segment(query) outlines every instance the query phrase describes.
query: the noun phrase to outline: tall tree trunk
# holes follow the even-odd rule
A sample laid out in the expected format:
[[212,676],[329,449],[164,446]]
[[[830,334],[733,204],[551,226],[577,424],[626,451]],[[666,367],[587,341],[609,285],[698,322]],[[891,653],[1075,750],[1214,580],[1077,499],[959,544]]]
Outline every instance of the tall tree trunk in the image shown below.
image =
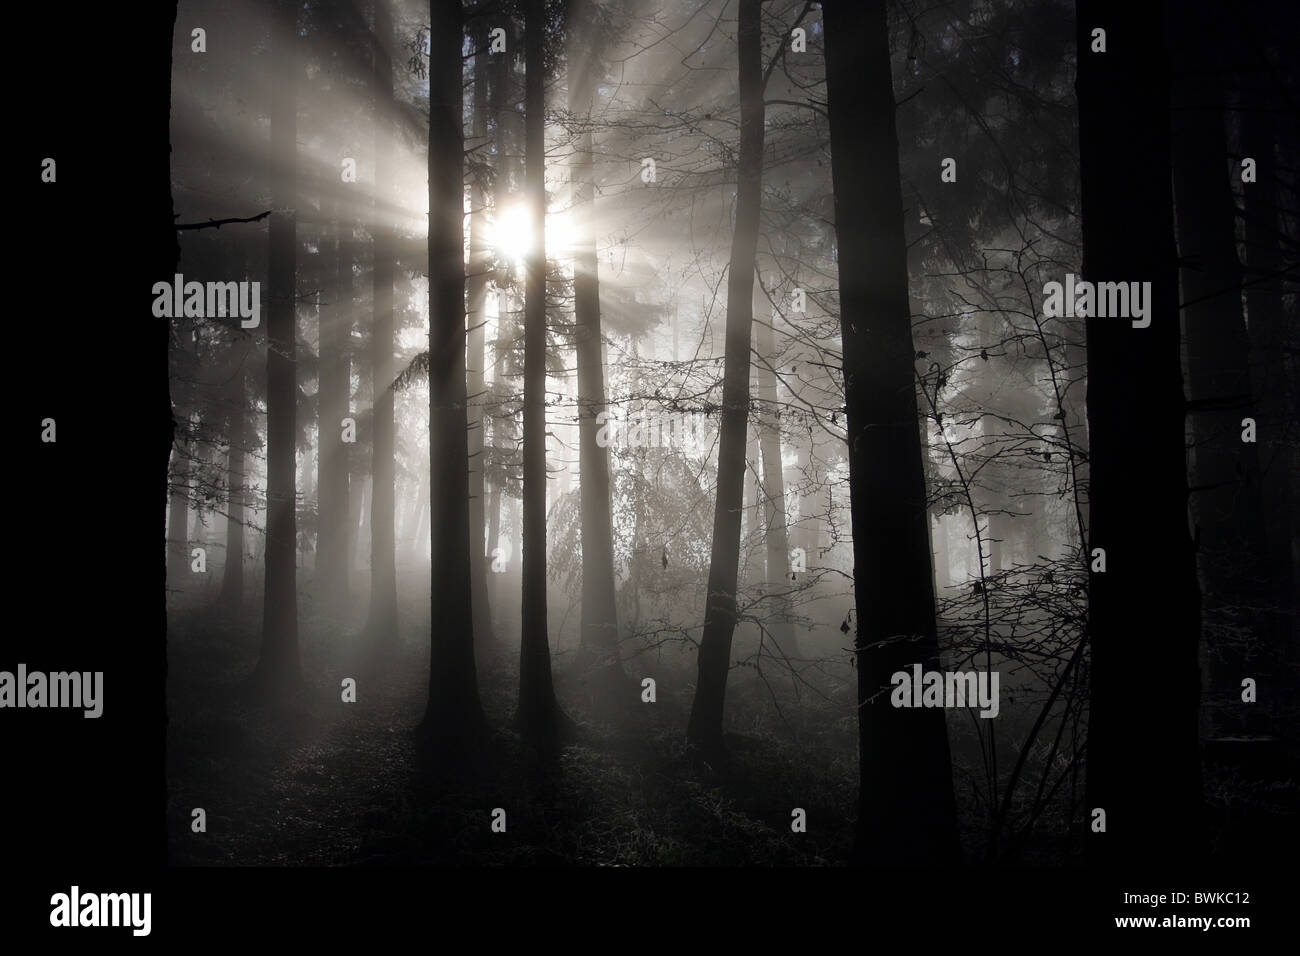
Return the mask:
[[1219,30],[1206,31],[1212,11],[1201,8],[1201,17],[1173,17],[1169,23],[1178,61],[1198,64],[1203,69],[1181,77],[1174,88],[1173,158],[1176,213],[1187,366],[1187,390],[1192,403],[1206,403],[1192,412],[1191,512],[1197,529],[1197,557],[1204,600],[1209,700],[1227,702],[1209,714],[1219,731],[1241,731],[1240,682],[1246,659],[1257,659],[1271,635],[1263,633],[1273,620],[1260,611],[1268,601],[1258,444],[1241,441],[1241,420],[1252,413],[1249,347],[1240,291],[1242,272],[1235,241],[1235,211],[1225,125],[1226,83],[1208,71],[1227,67],[1218,51],[1228,23],[1219,23]]
[[273,17],[272,44],[274,80],[271,113],[272,200],[275,211],[270,220],[267,296],[268,303],[267,416],[267,503],[265,575],[262,648],[254,679],[266,691],[280,692],[300,682],[296,588],[296,491],[295,487],[296,389],[296,220],[298,39],[297,4],[278,3]]
[[[190,589],[189,523],[190,484],[193,467],[190,437],[192,433],[190,401],[185,401],[177,394],[173,394],[173,411],[176,437],[172,443],[169,468],[167,524],[167,578],[169,592],[183,592]],[[189,395],[193,395],[195,370],[197,363],[193,350],[193,322],[180,316],[171,319],[179,354],[171,363],[178,373],[178,377],[188,385]]]
[[[485,422],[486,302],[489,277],[488,266],[486,204],[487,195],[478,176],[471,177],[471,203],[470,236],[471,262],[468,283],[468,349],[467,368],[468,412],[470,557],[471,593],[475,646],[480,652],[494,645],[484,545],[485,517]],[[487,136],[488,90],[489,77],[486,29],[476,39],[477,53],[474,57],[472,135],[477,144],[484,142]]]
[[[766,511],[762,481],[762,446],[759,430],[755,422],[751,422],[747,430],[748,434],[746,449],[746,476],[742,501],[744,520],[742,540],[743,546],[740,563],[744,576],[741,582],[748,589],[760,589],[767,579],[767,550],[764,537]],[[751,380],[751,394],[754,390],[754,384]]]
[[546,450],[545,363],[547,346],[545,217],[546,201],[544,178],[544,0],[525,0],[525,42],[526,72],[525,115],[526,163],[525,192],[530,219],[531,245],[528,256],[526,285],[523,426],[523,514],[520,690],[518,717],[522,734],[538,756],[546,760],[558,755],[560,720],[553,687],[548,636],[546,583]]
[[188,431],[188,422],[178,406],[176,410],[177,436],[172,446],[168,485],[169,489],[167,516],[167,572],[168,590],[178,592],[187,590],[189,572],[188,525],[189,474],[190,468],[185,435]]
[[471,563],[475,559],[467,501],[469,490],[465,351],[466,341],[463,242],[462,10],[460,4],[431,0],[429,197],[430,331],[430,453],[432,562],[429,700],[422,727],[436,756],[455,765],[469,762],[487,732],[478,692],[472,607],[464,600],[471,586]]
[[579,0],[569,10],[574,22],[570,48],[569,111],[585,118],[572,164],[573,216],[579,230],[574,249],[575,347],[577,371],[582,571],[582,595],[580,645],[589,658],[589,667],[594,671],[590,685],[600,693],[617,690],[624,677],[619,657],[608,451],[597,444],[598,416],[607,411],[601,351],[601,323],[597,252],[594,225],[594,184],[593,139],[590,120],[596,80],[592,66],[591,12],[587,2]]
[[[1296,383],[1287,375],[1287,353],[1296,345],[1283,303],[1284,231],[1279,216],[1282,198],[1277,157],[1296,156],[1296,124],[1279,121],[1282,114],[1274,109],[1254,108],[1242,116],[1242,153],[1256,161],[1256,183],[1245,185],[1245,278],[1251,283],[1246,291],[1251,359],[1251,379],[1256,402],[1253,416],[1257,421],[1263,507],[1267,516],[1265,562],[1272,572],[1270,605],[1276,610],[1273,631],[1286,656],[1293,654],[1300,628],[1295,599],[1300,592],[1300,556],[1293,547],[1297,540],[1296,497],[1297,442]],[[1270,35],[1281,38],[1288,34],[1280,29]],[[1264,102],[1278,104],[1272,97]]]
[[[1200,598],[1188,521],[1177,273],[1171,193],[1168,71],[1162,5],[1105,0],[1077,0],[1079,129],[1085,278],[1092,281],[1150,281],[1150,327],[1134,329],[1128,319],[1091,317],[1086,320],[1090,482],[1089,549],[1105,549],[1106,571],[1090,577],[1091,700],[1087,758],[1087,809],[1105,811],[1106,833],[1089,831],[1089,849],[1098,859],[1128,863],[1187,860],[1203,847],[1198,736]],[[1093,28],[1106,25],[1108,51],[1091,53]],[[1156,493],[1135,494],[1133,475]],[[1117,115],[1141,117],[1135,124],[1116,124]]]
[[232,614],[242,609],[244,598],[244,574],[243,563],[245,543],[244,534],[246,490],[247,420],[243,359],[241,357],[231,377],[228,400],[230,404],[228,433],[227,478],[228,485],[226,550],[219,605]]
[[[327,226],[323,246],[328,248],[325,280],[328,286],[320,312],[319,347],[319,390],[317,550],[315,575],[316,591],[332,614],[340,614],[347,600],[348,576],[347,546],[348,538],[348,447],[343,443],[342,421],[347,415],[350,385],[348,360],[345,353],[348,343],[351,319],[352,269],[350,258],[350,225],[339,221]],[[331,206],[336,214],[341,213],[337,199]]]
[[395,262],[392,205],[393,78],[390,49],[395,43],[390,0],[376,0],[373,86],[375,105],[375,198],[372,227],[374,253],[373,276],[374,288],[372,338],[372,389],[371,582],[367,636],[373,647],[392,647],[397,641],[397,614],[395,548],[395,460],[394,395],[391,386],[395,377],[393,291]]
[[827,84],[838,253],[857,628],[860,795],[856,858],[865,863],[939,863],[960,856],[944,710],[933,708],[898,708],[891,706],[891,675],[920,663],[926,670],[939,669],[923,463],[918,420],[895,112],[885,0],[825,4]]
[[725,754],[723,735],[724,698],[730,663],[730,650],[737,619],[738,564],[748,416],[753,283],[759,224],[764,133],[761,19],[761,0],[739,0],[738,50],[740,107],[740,146],[735,224],[729,264],[723,386],[717,484],[704,628],[699,651],[697,687],[688,727],[688,741],[704,754],[718,759]]
[[[766,543],[765,604],[764,611],[768,617],[768,631],[779,647],[778,659],[800,657],[795,631],[790,622],[788,593],[792,583],[790,579],[790,550],[785,502],[785,487],[782,459],[777,380],[772,367],[777,357],[771,325],[774,315],[767,313],[765,321],[761,319],[756,323],[755,336],[759,360],[756,369],[760,407],[759,424],[762,465],[762,494],[765,504]],[[754,301],[766,303],[766,298],[759,290]]]

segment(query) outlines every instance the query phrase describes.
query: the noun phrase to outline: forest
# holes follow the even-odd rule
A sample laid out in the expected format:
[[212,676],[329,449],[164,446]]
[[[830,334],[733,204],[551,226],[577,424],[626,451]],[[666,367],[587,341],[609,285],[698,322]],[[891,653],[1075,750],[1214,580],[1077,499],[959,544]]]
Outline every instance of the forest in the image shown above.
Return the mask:
[[[1300,13],[1290,2],[1056,0],[179,0],[171,33],[169,154],[153,161],[153,239],[134,270],[132,291],[155,367],[132,385],[149,411],[149,546],[166,565],[166,856],[172,866],[1071,866],[1269,859],[1300,834],[1300,482],[1296,61]],[[161,96],[138,108],[163,136]]]

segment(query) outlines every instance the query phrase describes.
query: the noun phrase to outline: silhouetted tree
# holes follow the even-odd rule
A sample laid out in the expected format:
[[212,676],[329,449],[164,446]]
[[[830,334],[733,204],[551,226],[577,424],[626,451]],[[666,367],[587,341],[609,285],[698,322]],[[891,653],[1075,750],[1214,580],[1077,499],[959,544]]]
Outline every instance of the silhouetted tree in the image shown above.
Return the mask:
[[272,17],[271,171],[273,214],[270,218],[267,293],[267,513],[262,648],[254,678],[265,690],[280,691],[300,681],[296,581],[296,332],[296,266],[297,164],[298,5],[282,2],[275,6]]
[[467,598],[471,583],[471,562],[481,557],[473,542],[468,508],[469,478],[466,396],[465,267],[463,257],[463,188],[462,66],[463,16],[460,4],[431,0],[429,183],[430,343],[430,476],[432,485],[430,518],[433,553],[431,572],[431,655],[429,699],[422,727],[437,756],[454,763],[467,762],[487,732],[478,692],[472,607]]
[[949,749],[943,709],[892,707],[890,675],[919,663],[926,669],[939,668],[925,484],[919,431],[898,150],[885,1],[825,3],[828,102],[840,287],[841,327],[853,535],[860,769],[859,818],[855,856],[865,863],[935,863],[959,857]]
[[[1104,549],[1106,569],[1090,576],[1091,702],[1088,737],[1087,808],[1105,811],[1106,832],[1089,832],[1088,848],[1099,860],[1166,862],[1194,857],[1203,844],[1198,734],[1200,599],[1188,521],[1178,289],[1170,174],[1169,75],[1162,6],[1107,0],[1077,0],[1078,99],[1085,278],[1094,281],[1150,281],[1150,327],[1135,329],[1127,318],[1087,317],[1087,348],[1090,491],[1089,550]],[[1093,52],[1093,30],[1105,29],[1106,52]],[[1134,486],[1135,475],[1156,494],[1141,494]],[[1138,123],[1116,123],[1120,115],[1142,117]]]
[[741,116],[736,214],[728,273],[725,361],[718,458],[718,475],[704,628],[699,650],[698,681],[688,729],[688,740],[703,752],[715,757],[723,755],[723,710],[732,639],[736,626],[739,546],[749,403],[750,349],[755,256],[758,237],[764,139],[761,16],[761,0],[739,0],[738,49]]

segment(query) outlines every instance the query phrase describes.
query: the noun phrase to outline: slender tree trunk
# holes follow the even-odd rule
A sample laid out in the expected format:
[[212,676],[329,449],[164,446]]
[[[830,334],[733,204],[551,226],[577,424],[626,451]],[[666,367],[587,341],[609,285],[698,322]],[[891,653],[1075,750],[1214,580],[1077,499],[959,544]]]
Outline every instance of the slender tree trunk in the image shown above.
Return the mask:
[[[205,445],[199,445],[195,452],[195,460],[192,465],[194,502],[190,510],[191,520],[188,536],[188,548],[192,549],[205,547],[205,524],[203,514],[203,506],[205,499],[204,481],[210,459],[210,451]],[[196,421],[196,426],[202,422]]]
[[[167,573],[168,589],[175,592],[187,590],[189,569],[188,530],[188,509],[189,463],[184,435],[188,430],[187,423],[177,429],[178,435],[172,446],[171,462],[169,472],[169,494],[167,516]],[[186,422],[178,407],[176,417],[177,422]]]
[[688,728],[688,741],[704,754],[718,759],[725,754],[723,735],[724,698],[730,663],[730,650],[737,619],[737,593],[741,516],[748,417],[753,283],[759,224],[764,136],[761,17],[761,0],[739,0],[738,50],[740,106],[740,146],[735,224],[729,264],[724,369],[717,484],[704,628],[699,651],[697,687]]
[[[767,320],[756,322],[755,337],[759,360],[756,369],[760,405],[759,425],[762,460],[762,495],[765,502],[766,542],[765,607],[770,635],[779,647],[778,659],[798,658],[800,654],[795,632],[790,622],[788,593],[792,583],[790,579],[790,549],[787,524],[776,377],[771,366],[777,358],[770,321],[776,318],[768,312]],[[760,291],[755,297],[756,302],[767,303]]]
[[244,599],[244,535],[246,484],[247,413],[242,359],[232,375],[229,389],[230,415],[228,433],[227,480],[228,484],[226,549],[223,578],[219,601],[220,606],[233,614],[242,608]]
[[[168,589],[173,592],[187,592],[190,584],[189,521],[190,488],[193,465],[190,438],[192,428],[190,403],[175,394],[173,410],[175,426],[175,438],[172,444],[169,467],[167,526],[167,571]],[[171,363],[192,393],[197,360],[194,354],[193,323],[183,317],[173,317],[172,322],[179,355]]]
[[546,206],[544,179],[544,0],[526,0],[525,39],[526,73],[525,115],[526,131],[526,201],[530,217],[531,247],[528,256],[525,307],[525,336],[523,424],[523,514],[520,691],[518,718],[523,735],[538,756],[549,760],[558,754],[560,722],[553,686],[548,635],[546,581],[546,455],[545,360],[547,347],[545,218]]
[[344,444],[342,421],[348,415],[349,365],[346,355],[351,319],[352,267],[349,255],[350,226],[343,222],[328,226],[322,242],[328,248],[326,278],[329,285],[320,313],[319,346],[319,391],[317,552],[315,579],[317,592],[331,612],[338,614],[347,600],[348,574],[347,550],[349,501],[348,482],[348,447]]
[[374,647],[393,647],[397,638],[397,614],[395,548],[395,456],[394,395],[391,386],[395,376],[393,292],[395,260],[391,205],[392,197],[393,77],[389,49],[395,42],[390,0],[375,0],[374,94],[375,104],[375,171],[376,191],[372,227],[374,254],[373,276],[374,288],[372,339],[372,393],[371,582],[367,636]]
[[467,429],[465,347],[466,341],[463,242],[462,12],[460,4],[431,0],[429,197],[430,331],[430,424],[431,536],[434,550],[431,571],[430,694],[422,728],[438,758],[460,765],[470,760],[487,732],[478,692],[472,607],[465,600],[471,586],[471,563],[478,557],[472,545],[469,512],[469,455]]
[[917,407],[895,112],[885,0],[825,4],[827,83],[837,235],[857,626],[860,797],[856,857],[860,862],[933,865],[956,860],[960,855],[944,710],[933,708],[898,708],[891,706],[891,675],[920,663],[925,670],[940,669],[927,521],[926,494]]
[[271,110],[272,201],[275,209],[270,221],[267,296],[268,305],[267,416],[267,503],[265,576],[262,648],[254,679],[264,690],[280,692],[300,682],[296,588],[296,491],[295,487],[296,387],[296,220],[298,37],[296,4],[279,3],[273,16],[272,43],[275,88]]
[[596,80],[591,67],[590,10],[586,2],[578,2],[569,10],[576,26],[572,35],[570,57],[569,111],[586,118],[573,161],[574,217],[581,231],[576,240],[574,266],[575,326],[574,337],[577,369],[582,571],[582,597],[580,643],[594,672],[592,685],[601,692],[616,691],[625,678],[619,660],[610,481],[607,450],[597,444],[598,416],[607,411],[601,349],[602,341],[597,252],[594,228],[594,185],[593,140],[590,122]]
[[[1150,327],[1136,328],[1125,318],[1087,318],[1087,399],[1090,448],[1090,549],[1105,549],[1106,571],[1090,576],[1091,696],[1086,807],[1105,811],[1106,832],[1088,832],[1088,848],[1097,859],[1126,863],[1184,861],[1200,852],[1203,842],[1198,730],[1200,599],[1188,522],[1177,272],[1170,180],[1169,88],[1163,13],[1159,4],[1135,4],[1113,0],[1077,0],[1078,92],[1085,279],[1093,281],[1150,281]],[[1106,23],[1108,51],[1091,53],[1093,28]],[[1135,494],[1134,474],[1155,494]],[[1116,124],[1120,114],[1142,118],[1134,124]]]
[[[486,303],[488,280],[486,193],[477,175],[471,178],[471,210],[470,228],[471,262],[468,283],[468,356],[467,361],[469,477],[469,504],[471,568],[471,594],[476,648],[481,651],[495,645],[487,585],[488,566],[484,549],[485,513],[485,423]],[[477,39],[478,52],[474,58],[472,135],[477,144],[484,142],[487,136],[488,90],[489,75],[486,30]]]

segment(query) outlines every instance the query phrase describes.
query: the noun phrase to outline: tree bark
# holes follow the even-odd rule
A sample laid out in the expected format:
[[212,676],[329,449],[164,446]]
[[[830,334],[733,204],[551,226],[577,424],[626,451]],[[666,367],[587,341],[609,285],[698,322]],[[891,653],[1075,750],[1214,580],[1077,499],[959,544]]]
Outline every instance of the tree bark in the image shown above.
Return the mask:
[[244,529],[246,492],[247,418],[243,363],[240,359],[232,373],[229,388],[229,414],[227,468],[227,519],[226,550],[219,605],[229,613],[236,613],[242,608],[244,599],[244,574],[243,563],[245,543]]
[[374,253],[373,276],[374,292],[372,334],[372,393],[371,582],[367,635],[373,648],[394,647],[397,639],[397,614],[395,548],[395,463],[394,394],[391,388],[395,375],[393,292],[395,261],[392,210],[393,75],[389,49],[395,42],[390,0],[375,0],[374,92],[375,108],[375,198],[372,227]]
[[296,586],[296,490],[295,486],[296,406],[296,220],[298,40],[297,5],[281,2],[275,9],[271,38],[275,89],[271,111],[272,200],[275,211],[270,219],[267,297],[267,511],[262,651],[253,679],[265,690],[279,693],[300,683]]
[[471,562],[478,556],[472,545],[469,512],[469,461],[465,355],[466,339],[463,195],[462,59],[463,26],[461,4],[431,0],[429,197],[430,329],[430,452],[432,565],[429,699],[422,727],[437,758],[454,765],[469,763],[487,732],[479,696],[475,658],[473,611],[466,599],[471,586]]
[[[795,631],[790,622],[788,593],[791,586],[791,567],[778,406],[778,388],[775,374],[771,366],[777,359],[771,322],[776,317],[760,306],[757,311],[766,313],[767,322],[760,319],[756,324],[755,335],[758,360],[756,371],[760,407],[759,426],[762,463],[762,496],[765,506],[766,542],[765,605],[769,635],[778,643],[778,660],[800,657]],[[767,303],[760,290],[755,296],[755,302]]]
[[[1271,605],[1275,614],[1273,631],[1284,660],[1293,658],[1300,625],[1295,602],[1300,590],[1300,553],[1297,549],[1296,492],[1296,385],[1287,370],[1287,350],[1297,344],[1283,304],[1284,286],[1280,275],[1286,264],[1283,246],[1285,234],[1279,218],[1281,195],[1277,156],[1296,156],[1296,124],[1277,121],[1279,114],[1272,109],[1255,108],[1243,114],[1242,152],[1256,161],[1256,183],[1245,185],[1245,278],[1251,283],[1246,290],[1252,387],[1256,401],[1253,412],[1257,422],[1263,508],[1267,516],[1265,562],[1271,573]],[[1288,34],[1280,28],[1270,35],[1279,38]],[[1263,102],[1280,106],[1271,96]]]
[[[1151,281],[1150,327],[1136,328],[1125,318],[1087,318],[1087,402],[1090,448],[1090,549],[1105,549],[1107,571],[1090,576],[1091,705],[1087,757],[1087,809],[1106,811],[1106,832],[1088,831],[1088,850],[1097,860],[1132,863],[1184,861],[1200,852],[1203,842],[1198,731],[1200,600],[1188,520],[1177,273],[1170,177],[1169,88],[1163,12],[1159,4],[1133,4],[1115,0],[1077,0],[1079,130],[1085,279],[1092,281]],[[1093,28],[1107,27],[1107,52],[1091,53]],[[1134,486],[1134,475],[1154,493],[1142,495]],[[1119,114],[1138,118],[1132,125],[1115,122]]]
[[[315,576],[316,592],[335,616],[344,610],[348,587],[348,565],[347,554],[349,507],[348,447],[342,440],[342,420],[348,415],[350,370],[346,352],[350,336],[352,281],[352,265],[350,259],[350,223],[334,222],[327,226],[322,242],[326,261],[326,289],[320,312],[318,381],[319,389],[317,550]],[[339,204],[336,200],[332,211],[339,214]]]
[[553,686],[548,635],[546,581],[546,453],[545,362],[547,345],[545,220],[546,200],[544,181],[544,0],[527,0],[525,28],[526,85],[525,101],[526,149],[525,198],[530,216],[531,246],[528,257],[526,286],[523,427],[523,511],[521,635],[519,722],[523,735],[538,756],[546,760],[557,756],[559,745],[559,716]]
[[891,705],[891,675],[918,663],[928,670],[939,669],[923,463],[919,430],[894,99],[885,0],[844,1],[825,4],[827,79],[838,255],[856,606],[860,777],[859,818],[855,856],[861,863],[932,864],[955,861],[960,855],[944,710],[931,708],[896,708]]
[[572,215],[579,228],[574,250],[575,344],[577,372],[582,569],[581,646],[588,657],[588,666],[592,671],[591,686],[601,692],[617,692],[626,679],[619,658],[610,479],[607,449],[598,446],[598,416],[607,411],[601,344],[602,337],[594,208],[595,197],[593,147],[590,114],[594,103],[596,78],[590,63],[595,54],[592,43],[589,5],[578,1],[569,10],[575,23],[570,48],[569,109],[586,124],[580,133],[572,167],[574,198]]
[[[469,477],[469,503],[471,566],[471,592],[476,647],[480,652],[495,645],[487,585],[488,563],[485,558],[484,542],[485,522],[485,408],[487,401],[485,382],[486,345],[486,304],[488,282],[487,229],[486,211],[487,195],[478,176],[472,176],[470,185],[471,195],[470,240],[471,260],[468,281],[468,356],[467,360]],[[489,74],[486,31],[480,31],[474,63],[472,136],[477,143],[485,142],[487,135],[488,91]]]
[[1197,531],[1197,555],[1206,625],[1206,663],[1210,700],[1227,701],[1209,714],[1220,732],[1241,732],[1240,681],[1246,659],[1256,659],[1271,635],[1264,633],[1273,619],[1260,611],[1268,601],[1258,444],[1241,441],[1242,418],[1253,414],[1249,348],[1240,290],[1242,274],[1235,241],[1235,208],[1224,118],[1227,90],[1221,78],[1204,71],[1227,67],[1219,53],[1226,22],[1210,33],[1205,28],[1215,18],[1203,4],[1198,17],[1171,17],[1170,31],[1179,62],[1196,63],[1203,69],[1181,77],[1174,88],[1173,156],[1178,248],[1180,259],[1188,393],[1191,400],[1215,403],[1192,414],[1191,511]]
[[737,621],[737,591],[741,517],[748,416],[753,283],[759,224],[764,136],[761,18],[761,0],[739,0],[738,49],[740,109],[740,146],[735,224],[729,264],[723,390],[719,445],[718,473],[704,629],[699,650],[697,687],[688,728],[688,741],[706,757],[724,757],[723,714],[732,640]]

